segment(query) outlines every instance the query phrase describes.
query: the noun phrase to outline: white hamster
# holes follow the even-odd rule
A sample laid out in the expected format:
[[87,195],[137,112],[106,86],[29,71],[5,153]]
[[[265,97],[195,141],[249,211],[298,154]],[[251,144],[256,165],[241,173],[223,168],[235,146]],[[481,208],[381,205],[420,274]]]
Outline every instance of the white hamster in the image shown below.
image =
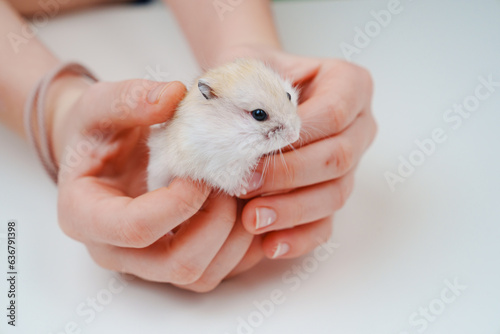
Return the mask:
[[200,77],[183,99],[171,120],[164,123],[152,126],[148,144],[150,151],[147,182],[149,191],[168,185],[175,177],[188,178],[205,181],[208,185],[232,195],[244,194],[253,170],[262,156],[282,148],[298,140],[301,124],[297,111],[298,93],[291,83],[280,76],[262,62],[251,59],[238,59],[238,60],[210,70]]

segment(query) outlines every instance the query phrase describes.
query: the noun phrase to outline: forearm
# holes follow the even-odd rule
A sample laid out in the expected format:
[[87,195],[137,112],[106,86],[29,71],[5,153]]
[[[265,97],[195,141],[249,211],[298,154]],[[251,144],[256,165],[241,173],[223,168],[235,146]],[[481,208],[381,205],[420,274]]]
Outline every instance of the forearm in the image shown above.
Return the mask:
[[[225,59],[225,54],[231,53],[238,48],[250,46],[280,48],[279,39],[274,24],[269,0],[242,0],[236,5],[230,4],[239,1],[185,0],[163,0],[170,6],[186,36],[200,65],[205,68],[216,65]],[[217,7],[221,2],[224,7]]]
[[50,16],[58,14],[61,12],[78,8],[87,7],[98,4],[107,3],[131,1],[132,0],[67,0],[65,1],[61,0],[57,1],[43,0],[7,0],[5,1],[10,2],[12,7],[18,12],[22,15],[27,16],[31,16],[37,13],[41,13],[46,14]]
[[31,90],[39,79],[49,70],[58,64],[58,59],[36,39],[24,21],[7,2],[0,0],[0,41],[0,121],[18,133],[24,134],[23,125],[23,106]]
[[[58,65],[60,61],[36,38],[36,33],[21,16],[40,12],[50,16],[56,15],[61,11],[100,3],[123,2],[128,0],[73,0],[66,2],[56,1],[57,7],[47,6],[48,1],[32,0],[0,0],[0,36],[3,37],[0,41],[0,122],[24,137],[23,114],[24,106],[29,94],[43,75]],[[48,91],[45,106],[47,122],[46,126],[49,131],[55,126],[62,121],[68,108],[88,86],[86,80],[75,75],[65,74],[53,83]],[[61,143],[54,143],[56,146]]]

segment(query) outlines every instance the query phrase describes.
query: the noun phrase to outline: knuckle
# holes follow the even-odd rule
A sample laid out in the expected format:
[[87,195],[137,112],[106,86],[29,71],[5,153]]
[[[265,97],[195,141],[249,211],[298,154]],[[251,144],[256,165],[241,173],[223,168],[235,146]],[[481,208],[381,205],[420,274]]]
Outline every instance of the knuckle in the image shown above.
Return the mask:
[[88,93],[89,91],[90,95],[99,95],[104,91],[106,91],[111,84],[109,82],[103,81],[99,81],[93,84],[88,88]]
[[105,261],[102,256],[100,256],[91,248],[93,247],[87,247],[89,253],[91,257],[96,264],[102,268],[107,269],[112,269],[109,265],[108,261]]
[[305,210],[304,205],[299,202],[295,202],[293,206],[294,210],[293,208],[292,222],[293,226],[295,226],[305,221],[304,216],[305,218]]
[[361,67],[357,67],[358,71],[357,76],[358,74],[358,77],[362,79],[362,80],[366,85],[370,94],[373,92],[374,85],[374,81],[372,76],[370,72],[365,68]]
[[297,182],[300,178],[300,174],[302,170],[304,170],[303,162],[299,159],[297,159],[292,163],[286,164],[282,161],[283,168],[283,172],[278,174],[278,175],[282,175],[283,179],[283,187],[284,189],[288,189],[295,188]]
[[370,71],[363,67],[349,62],[344,61],[342,68],[346,71],[345,73],[351,77],[355,78],[367,88],[369,93],[372,94],[373,90],[374,84],[373,78]]
[[223,211],[225,212],[221,213],[218,219],[220,222],[221,226],[227,226],[229,229],[232,228],[235,223],[236,219],[235,213],[230,211]]
[[76,228],[75,228],[71,225],[74,225],[70,223],[65,219],[58,218],[58,222],[59,220],[59,225],[64,234],[65,234],[72,239],[82,242],[84,241],[84,236],[79,233]]
[[112,106],[111,111],[117,118],[124,119],[128,117],[138,106],[146,104],[144,101],[147,94],[148,90],[151,86],[147,80],[139,79],[134,79],[121,82],[119,88],[115,93],[114,101]]
[[104,259],[100,256],[98,256],[89,251],[91,257],[96,264],[100,267],[104,269],[110,270],[114,270],[113,266],[112,266]]
[[203,203],[203,201],[199,198],[194,198],[186,199],[181,197],[177,197],[176,205],[176,209],[179,216],[182,220],[185,220],[189,218],[195,214],[200,208]]
[[[73,239],[78,241],[83,242],[85,238],[82,234],[77,225],[78,221],[74,219],[74,212],[79,210],[72,205],[76,200],[71,192],[67,192],[66,189],[61,187],[60,190],[60,194],[58,198],[58,223],[62,231],[69,237]],[[73,215],[69,215],[69,213],[73,213]]]
[[331,219],[327,218],[320,222],[319,221],[316,228],[312,242],[312,248],[322,245],[330,239],[333,233],[333,225]]
[[354,157],[352,145],[346,142],[339,142],[339,145],[337,149],[337,155],[336,166],[337,170],[343,173],[347,172],[352,166]]
[[106,251],[102,251],[99,246],[94,245],[90,244],[86,244],[86,247],[91,257],[97,265],[98,265],[102,268],[110,270],[117,270],[119,269],[115,260],[114,262],[109,254],[111,253]]
[[370,73],[366,68],[360,65],[350,62],[345,62],[346,65],[348,65],[343,67],[348,71],[350,71],[352,75],[356,75],[358,76],[368,74]]
[[137,248],[144,248],[154,243],[156,239],[154,234],[148,225],[147,222],[141,219],[135,219],[131,220],[126,220],[124,225],[121,230],[121,239],[127,246]]
[[373,142],[377,134],[378,130],[378,125],[374,117],[370,114],[369,117],[369,122],[371,131],[370,132],[369,144],[370,146]]
[[331,128],[335,133],[339,132],[345,128],[347,124],[348,120],[348,106],[347,102],[345,98],[337,95],[333,97],[330,101],[327,106],[328,110],[327,114],[328,116],[328,123]]
[[190,290],[197,293],[207,293],[212,291],[221,283],[219,282],[212,282],[207,280],[207,281],[200,279],[200,280],[196,282],[196,283],[189,287]]
[[131,79],[133,80],[127,80],[122,82],[121,91],[121,95],[128,95],[139,87],[143,85],[143,80],[137,80]]
[[190,261],[188,261],[181,259],[175,259],[170,262],[168,273],[170,283],[184,285],[192,284],[198,281],[203,274],[203,270]]
[[325,229],[323,233],[321,234],[320,238],[320,242],[321,244],[327,242],[331,237],[333,233],[333,224],[331,220],[332,219],[327,219],[327,221],[325,223]]
[[325,162],[325,167],[331,171],[333,177],[337,177],[346,173],[352,166],[354,157],[353,150],[350,144],[344,143],[346,142],[339,141],[335,150],[331,151],[327,158]]
[[62,231],[69,237],[76,240],[81,241],[78,237],[78,234],[75,229],[70,222],[70,220],[63,211],[62,207],[66,208],[67,207],[60,204],[59,203],[58,216],[58,223]]
[[340,209],[341,208],[345,205],[351,193],[353,185],[352,178],[347,178],[346,180],[342,180],[339,185],[338,205]]
[[145,95],[146,91],[143,85],[142,80],[128,80],[124,82],[122,88],[121,86],[121,91],[118,92],[120,100],[125,101],[128,107],[132,109],[138,105]]

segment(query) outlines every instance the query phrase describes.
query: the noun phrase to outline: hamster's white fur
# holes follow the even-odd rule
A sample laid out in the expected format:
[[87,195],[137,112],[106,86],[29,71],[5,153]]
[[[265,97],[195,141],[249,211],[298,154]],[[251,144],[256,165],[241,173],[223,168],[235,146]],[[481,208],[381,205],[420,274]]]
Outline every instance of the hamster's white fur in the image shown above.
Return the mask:
[[[165,123],[152,126],[149,140],[150,156],[148,168],[148,190],[151,191],[169,184],[176,177],[187,178],[204,181],[211,186],[234,196],[244,192],[248,181],[261,156],[284,147],[298,140],[301,123],[297,113],[298,93],[290,83],[260,61],[249,59],[239,59],[235,61],[208,71],[194,84],[180,104],[173,118]],[[263,121],[255,120],[251,112],[257,109],[263,109],[269,117]]]

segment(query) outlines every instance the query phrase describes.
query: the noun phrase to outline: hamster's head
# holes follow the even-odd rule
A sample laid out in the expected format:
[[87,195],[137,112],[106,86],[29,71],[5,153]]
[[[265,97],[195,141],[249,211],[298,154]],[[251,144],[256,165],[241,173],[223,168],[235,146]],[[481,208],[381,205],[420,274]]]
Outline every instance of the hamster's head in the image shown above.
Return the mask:
[[263,63],[252,59],[238,59],[238,60],[209,71],[197,81],[197,85],[200,102],[209,108],[204,108],[215,115],[209,119],[218,118],[224,125],[224,133],[234,137],[234,144],[246,144],[259,151],[259,155],[270,153],[286,146],[298,140],[301,126],[301,122],[297,113],[298,93],[291,83],[283,78]]

